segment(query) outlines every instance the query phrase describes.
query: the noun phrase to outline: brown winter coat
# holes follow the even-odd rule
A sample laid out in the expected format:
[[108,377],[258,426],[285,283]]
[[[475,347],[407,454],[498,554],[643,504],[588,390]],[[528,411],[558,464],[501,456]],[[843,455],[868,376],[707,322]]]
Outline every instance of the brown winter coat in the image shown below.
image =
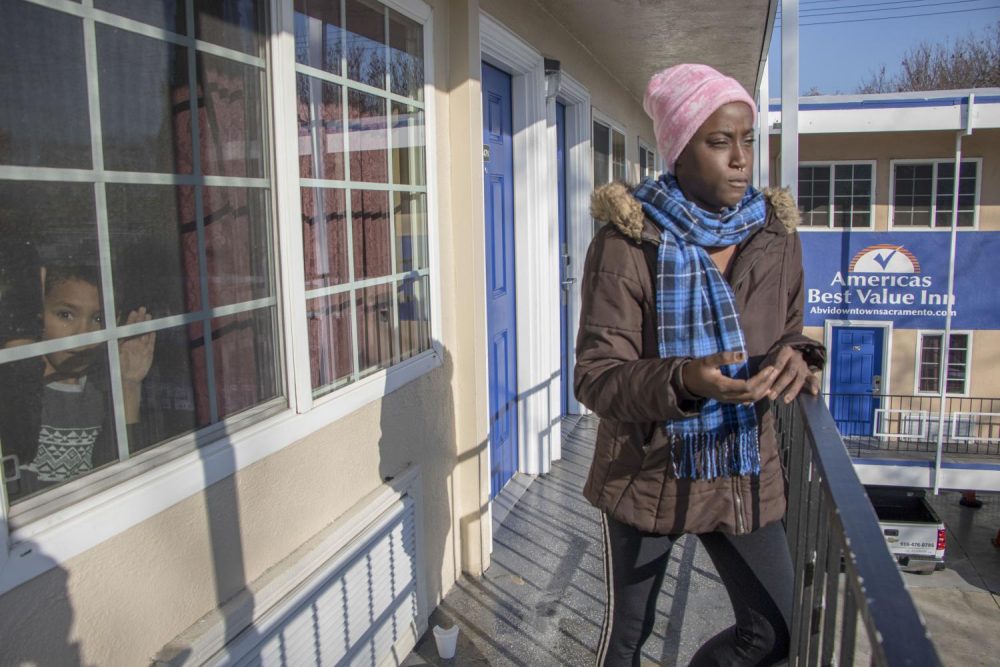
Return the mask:
[[[783,473],[778,453],[773,417],[768,399],[757,402],[761,464],[761,475],[700,480],[678,479],[673,474],[671,446],[662,424],[664,420],[696,415],[701,401],[684,389],[680,370],[686,358],[659,358],[654,290],[660,233],[658,227],[644,216],[640,206],[623,184],[613,183],[598,190],[592,198],[593,217],[608,222],[596,235],[589,249],[582,280],[582,305],[574,383],[577,398],[600,417],[595,453],[583,494],[597,508],[638,529],[661,534],[720,532],[744,534],[781,518],[785,510]],[[784,190],[768,190],[767,223],[738,246],[725,276],[734,292],[753,373],[785,344],[801,350],[811,368],[820,368],[826,359],[823,347],[802,334],[804,292],[800,241],[794,229],[799,218],[794,202]]]

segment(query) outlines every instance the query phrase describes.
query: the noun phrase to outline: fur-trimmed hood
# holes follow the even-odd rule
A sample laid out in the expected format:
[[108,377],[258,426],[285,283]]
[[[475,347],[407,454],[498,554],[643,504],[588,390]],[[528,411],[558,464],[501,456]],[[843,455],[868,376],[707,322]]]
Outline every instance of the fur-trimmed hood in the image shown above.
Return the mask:
[[[620,182],[612,182],[597,189],[593,194],[591,200],[591,214],[595,219],[613,224],[626,236],[636,241],[642,240],[644,228],[652,223],[647,221],[639,201],[632,196],[632,187]],[[794,232],[800,221],[800,215],[794,200],[786,188],[768,188],[763,191],[767,200],[768,218],[772,216],[783,226],[787,233]]]

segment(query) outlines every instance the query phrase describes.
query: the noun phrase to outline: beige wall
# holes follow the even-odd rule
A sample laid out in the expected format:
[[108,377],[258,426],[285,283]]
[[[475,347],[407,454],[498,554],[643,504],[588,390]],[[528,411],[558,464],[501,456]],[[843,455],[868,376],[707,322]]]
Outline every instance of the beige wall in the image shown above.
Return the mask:
[[[476,574],[488,565],[489,532],[486,520],[489,489],[486,446],[486,404],[485,305],[479,278],[484,272],[480,99],[479,8],[477,2],[433,0],[434,26],[436,165],[441,294],[443,367],[201,492],[0,597],[0,663],[12,658],[44,664],[144,665],[168,641],[264,573],[410,462],[422,467],[424,580],[430,606],[435,606],[463,569]],[[594,105],[627,128],[630,162],[637,158],[636,136],[652,137],[651,125],[639,106],[598,63],[534,2],[490,2],[482,6],[547,55],[562,60],[564,69],[590,90]]]
[[[876,160],[875,229],[887,231],[889,224],[889,204],[891,171],[891,161],[897,159],[953,159],[955,152],[955,132],[924,132],[809,134],[800,135],[799,156],[800,162],[862,160]],[[962,148],[963,158],[982,158],[982,172],[980,176],[980,206],[979,229],[985,231],[1000,231],[1000,129],[980,129],[963,139]],[[772,134],[770,138],[771,166],[772,179],[780,175],[780,135]]]
[[590,93],[592,106],[622,127],[626,136],[627,158],[629,165],[629,178],[634,181],[638,180],[638,141],[640,137],[654,151],[656,146],[651,121],[642,109],[641,101],[632,97],[590,53],[537,3],[528,1],[482,0],[481,8],[536,48],[546,57],[560,60],[562,70],[580,82]]

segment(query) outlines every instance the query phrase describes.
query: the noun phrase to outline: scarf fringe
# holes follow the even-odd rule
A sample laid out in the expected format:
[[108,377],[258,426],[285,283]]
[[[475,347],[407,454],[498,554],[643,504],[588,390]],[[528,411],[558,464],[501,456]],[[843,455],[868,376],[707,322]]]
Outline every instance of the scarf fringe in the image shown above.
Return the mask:
[[760,456],[757,428],[726,433],[687,433],[674,435],[672,454],[674,474],[676,478],[711,480],[720,477],[754,475],[760,473]]

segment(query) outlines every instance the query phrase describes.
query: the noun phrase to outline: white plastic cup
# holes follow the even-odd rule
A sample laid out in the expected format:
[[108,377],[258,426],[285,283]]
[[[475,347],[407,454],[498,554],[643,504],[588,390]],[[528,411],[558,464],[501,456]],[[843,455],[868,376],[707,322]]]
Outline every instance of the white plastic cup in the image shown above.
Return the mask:
[[439,625],[437,625],[433,628],[433,632],[438,653],[441,659],[450,659],[454,657],[456,651],[459,629],[456,624],[450,628],[446,629]]

